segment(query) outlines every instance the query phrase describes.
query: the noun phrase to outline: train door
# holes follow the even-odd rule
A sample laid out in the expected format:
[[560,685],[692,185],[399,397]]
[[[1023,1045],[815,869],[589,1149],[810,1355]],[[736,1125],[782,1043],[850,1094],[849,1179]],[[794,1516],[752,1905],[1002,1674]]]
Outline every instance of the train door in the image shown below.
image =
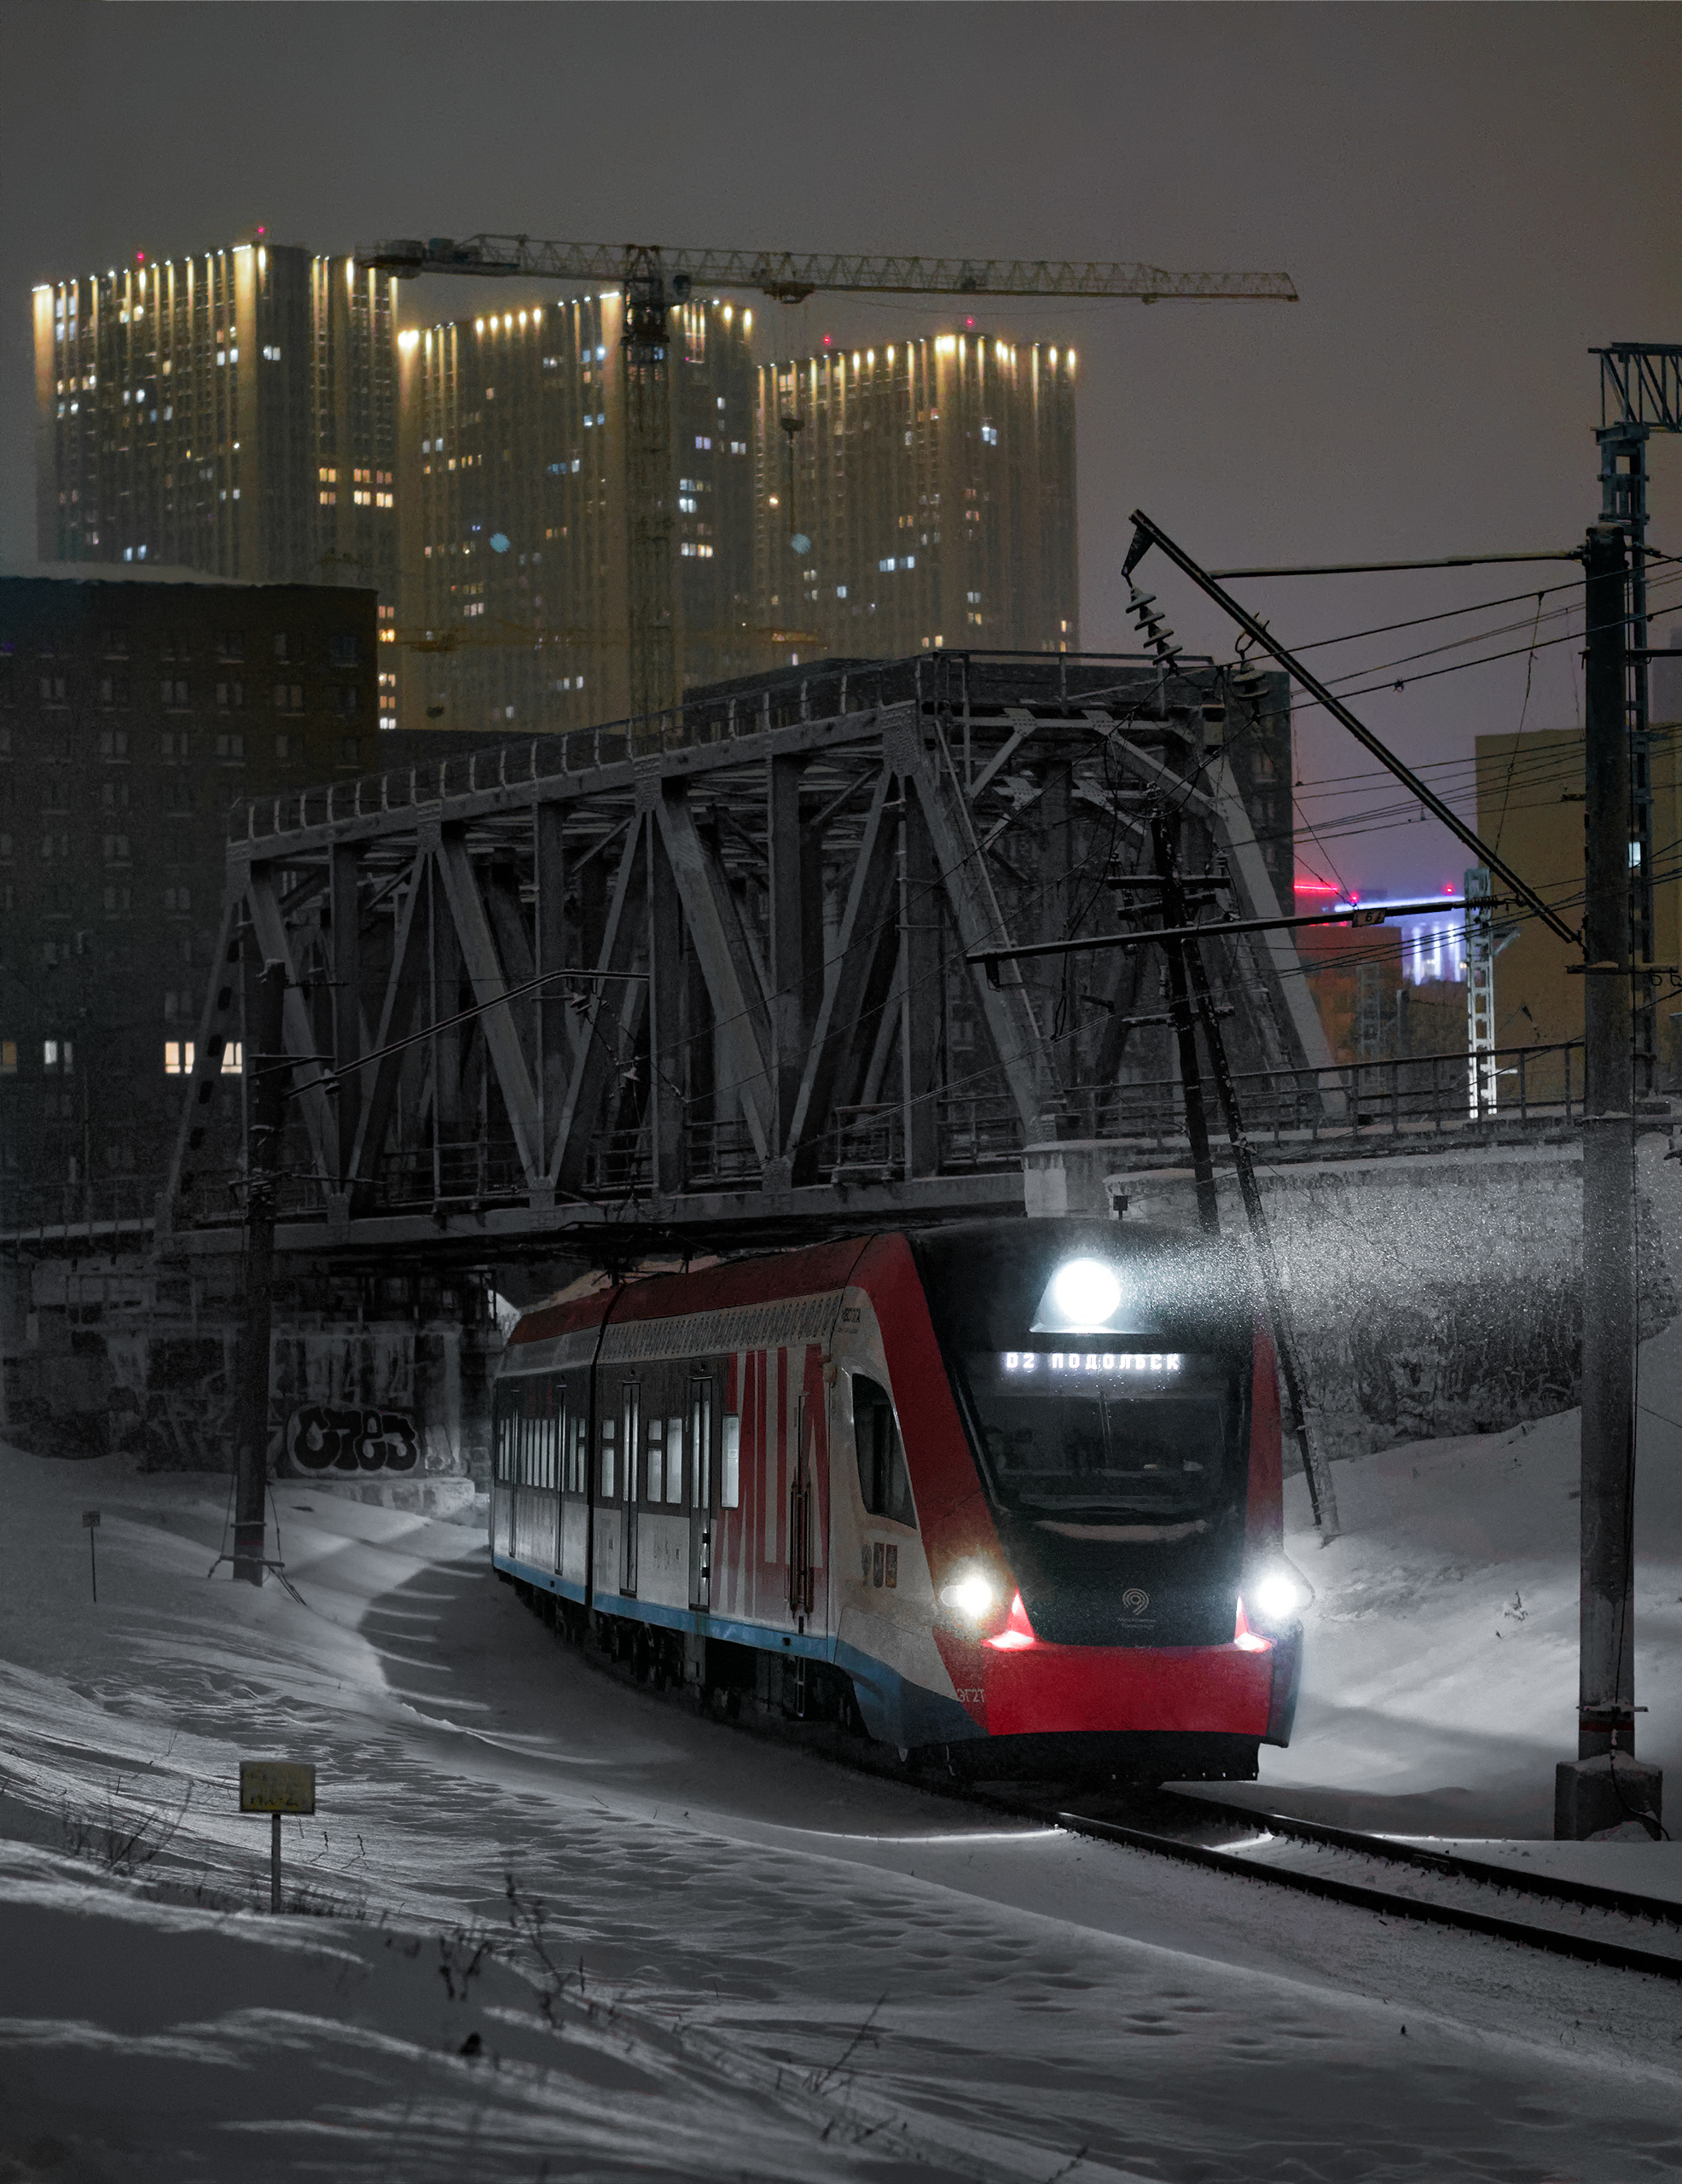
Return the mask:
[[561,1432],[561,1487],[557,1571],[568,1598],[586,1599],[589,1577],[589,1554],[590,1493],[590,1373],[586,1369],[571,1372],[566,1378]]
[[621,1432],[619,1437],[623,1513],[622,1593],[634,1598],[638,1588],[639,1517],[642,1463],[641,1391],[637,1382],[627,1382],[621,1389]]
[[494,1395],[494,1436],[491,1500],[491,1549],[495,1557],[507,1558],[512,1555],[513,1527],[514,1460],[518,1393],[514,1382],[506,1378],[498,1384]]
[[797,1400],[791,1450],[788,1519],[787,1602],[790,1615],[800,1634],[823,1632],[828,1622],[827,1579],[828,1495],[826,1491],[826,1395],[821,1373],[810,1369],[815,1351],[809,1353],[803,1384]]
[[711,1606],[711,1560],[715,1480],[715,1379],[709,1370],[693,1372],[688,1382],[685,1438],[689,1470],[691,1531],[690,1557],[690,1605],[704,1613]]
[[591,1604],[603,1597],[618,1595],[622,1573],[622,1542],[623,1513],[618,1500],[618,1420],[611,1406],[613,1392],[597,1385],[596,1451],[591,1488]]

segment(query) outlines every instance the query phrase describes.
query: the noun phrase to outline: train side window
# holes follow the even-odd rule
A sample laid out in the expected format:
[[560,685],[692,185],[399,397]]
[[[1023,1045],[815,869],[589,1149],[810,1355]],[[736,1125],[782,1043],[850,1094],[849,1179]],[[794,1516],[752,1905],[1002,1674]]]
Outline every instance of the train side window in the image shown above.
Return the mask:
[[600,1496],[606,1501],[612,1501],[615,1490],[615,1455],[616,1427],[615,1421],[610,1418],[601,1421]]
[[738,1508],[740,1501],[740,1417],[726,1413],[722,1421],[721,1506],[726,1508]]
[[851,1374],[855,1443],[861,1496],[867,1512],[914,1528],[916,1521],[904,1449],[890,1398],[886,1390],[868,1375]]
[[647,1476],[647,1497],[651,1506],[664,1501],[664,1420],[658,1415],[649,1418],[645,1432],[645,1460]]
[[681,1505],[682,1499],[682,1444],[683,1422],[681,1416],[668,1417],[666,1426],[666,1467],[665,1495],[668,1504]]
[[566,1489],[572,1494],[583,1494],[588,1491],[588,1416],[581,1414],[571,1420],[571,1432],[567,1445]]

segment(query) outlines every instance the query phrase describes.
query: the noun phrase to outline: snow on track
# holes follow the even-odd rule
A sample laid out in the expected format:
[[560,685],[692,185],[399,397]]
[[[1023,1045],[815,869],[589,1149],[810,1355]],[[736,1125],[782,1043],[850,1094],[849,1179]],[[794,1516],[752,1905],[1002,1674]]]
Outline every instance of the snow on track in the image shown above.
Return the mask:
[[[66,2148],[67,2177],[494,2177],[1117,2176],[1225,2184],[1446,2179],[1626,2181],[1682,2175],[1682,2007],[1659,1983],[1409,1925],[1000,1818],[712,1723],[594,1672],[490,1578],[482,1540],[455,1526],[281,1488],[287,1562],[305,1603],[204,1576],[221,1536],[222,1484],[7,1456],[0,1460],[0,1962],[30,1966],[0,2008],[0,2158],[46,2139]],[[238,1758],[283,1754],[318,1762],[319,1816],[287,1824],[287,1876],[322,1916],[278,1920],[213,1907],[262,1888],[268,1831],[233,1812]],[[153,1812],[138,1882],[90,1864]],[[82,1507],[102,1506],[100,1605],[88,1604]],[[493,1935],[461,2003],[449,1988]],[[1335,1669],[1322,1661],[1324,1706],[1335,1718]]]

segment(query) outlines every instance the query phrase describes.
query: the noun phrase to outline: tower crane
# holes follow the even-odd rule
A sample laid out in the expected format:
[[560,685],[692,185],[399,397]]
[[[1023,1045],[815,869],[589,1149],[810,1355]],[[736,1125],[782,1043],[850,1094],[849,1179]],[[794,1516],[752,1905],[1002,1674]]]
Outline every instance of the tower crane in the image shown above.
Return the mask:
[[647,244],[582,244],[481,233],[467,238],[392,239],[357,249],[357,266],[406,278],[429,273],[614,283],[624,299],[621,359],[625,395],[627,577],[631,713],[638,718],[660,712],[676,700],[671,501],[672,453],[668,315],[699,290],[747,289],[785,303],[800,303],[816,292],[964,297],[1296,301],[1294,283],[1284,272],[1177,272],[1140,263],[1063,262],[675,248]]

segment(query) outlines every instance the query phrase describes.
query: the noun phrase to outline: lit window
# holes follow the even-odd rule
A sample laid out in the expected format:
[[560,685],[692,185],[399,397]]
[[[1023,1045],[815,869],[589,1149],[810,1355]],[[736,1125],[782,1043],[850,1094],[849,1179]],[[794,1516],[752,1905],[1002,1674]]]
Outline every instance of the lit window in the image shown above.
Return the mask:
[[998,432],[995,427],[989,425],[983,425],[981,429],[981,435],[984,443],[990,444],[998,444]]
[[165,1073],[174,1076],[192,1075],[194,1065],[194,1043],[169,1041],[165,1043]]
[[696,435],[695,446],[698,450],[710,451],[712,444],[710,436]]
[[48,1072],[67,1074],[73,1071],[73,1046],[71,1041],[49,1038],[44,1041],[43,1054],[44,1068]]
[[15,1041],[8,1039],[0,1042],[0,1074],[13,1075],[17,1074],[18,1064],[18,1048]]
[[848,595],[848,588],[845,584],[836,587],[836,596],[839,599],[845,599]]
[[221,1061],[221,1073],[227,1075],[239,1075],[242,1073],[242,1042],[230,1041],[225,1043]]

